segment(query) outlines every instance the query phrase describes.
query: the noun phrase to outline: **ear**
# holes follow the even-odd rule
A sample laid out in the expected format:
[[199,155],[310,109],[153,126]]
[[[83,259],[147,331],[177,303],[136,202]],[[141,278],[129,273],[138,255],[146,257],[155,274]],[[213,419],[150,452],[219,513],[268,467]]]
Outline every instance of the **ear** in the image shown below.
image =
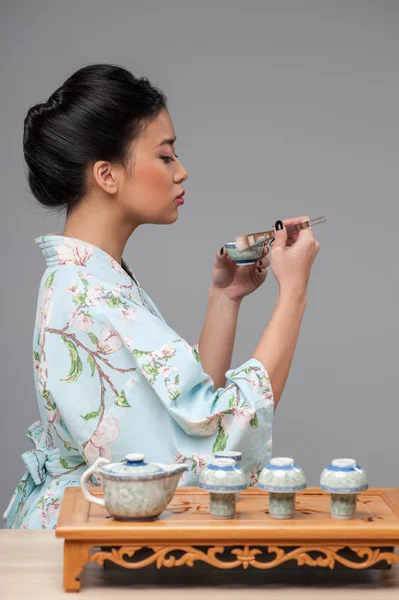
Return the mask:
[[110,163],[106,161],[98,161],[94,163],[93,168],[92,174],[95,181],[100,188],[109,194],[113,195],[117,193],[120,183],[119,178],[119,174],[116,168]]

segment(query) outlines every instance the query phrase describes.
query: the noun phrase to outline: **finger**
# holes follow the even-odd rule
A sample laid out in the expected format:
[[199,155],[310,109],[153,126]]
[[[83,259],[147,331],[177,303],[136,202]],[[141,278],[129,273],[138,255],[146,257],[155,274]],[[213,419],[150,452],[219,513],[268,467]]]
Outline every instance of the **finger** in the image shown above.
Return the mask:
[[270,260],[267,258],[261,258],[256,262],[256,266],[259,268],[267,268],[270,264]]
[[215,264],[218,266],[224,266],[228,260],[229,258],[226,251],[225,247],[223,246],[216,254],[215,260]]
[[[301,217],[297,217],[283,220],[283,222],[286,228],[288,228],[292,225],[306,221],[308,218],[307,216],[303,216]],[[294,244],[297,241],[300,231],[294,231],[296,230],[287,232],[288,236],[292,239]],[[292,244],[287,244],[289,248]]]
[[268,252],[269,254],[269,249],[267,245],[265,245],[262,255],[262,257],[267,256]]
[[[305,232],[304,238],[309,237],[309,233],[313,238],[313,232],[311,227],[302,230],[289,232],[289,236],[294,240],[294,244],[297,241],[299,236]],[[283,221],[285,227],[290,227],[288,226],[308,221],[310,220],[308,216],[303,216],[301,217],[296,217],[291,219],[287,219]]]
[[277,221],[274,230],[274,238],[273,249],[276,249],[276,247],[283,248],[287,247],[286,246],[287,238],[287,231],[282,221]]
[[296,240],[298,236],[297,235],[295,240],[294,237],[291,232],[290,235],[287,239],[286,246],[289,247],[293,246],[296,241]]
[[258,277],[258,281],[260,279],[261,281],[266,279],[268,273],[266,268],[257,267],[255,275]]
[[294,244],[297,240],[299,235],[299,231],[289,231],[289,233],[287,229],[287,237],[288,235],[287,242],[287,246],[289,241],[290,239]]
[[307,216],[300,216],[302,217],[297,217],[293,218],[285,219],[283,221],[284,226],[287,227],[290,225],[292,225],[307,221],[309,220],[309,217]]

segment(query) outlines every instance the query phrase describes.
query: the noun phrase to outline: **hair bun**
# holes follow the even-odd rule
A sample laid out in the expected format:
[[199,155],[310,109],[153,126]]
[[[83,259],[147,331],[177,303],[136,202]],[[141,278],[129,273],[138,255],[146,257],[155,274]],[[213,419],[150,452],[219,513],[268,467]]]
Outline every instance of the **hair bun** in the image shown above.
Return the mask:
[[46,104],[48,110],[54,110],[58,109],[62,107],[64,103],[65,95],[61,90],[54,92],[49,98]]
[[43,116],[51,114],[60,109],[63,103],[63,98],[61,92],[56,92],[49,97],[46,103],[39,103],[31,107],[26,115],[25,124],[28,127],[32,125],[34,121]]

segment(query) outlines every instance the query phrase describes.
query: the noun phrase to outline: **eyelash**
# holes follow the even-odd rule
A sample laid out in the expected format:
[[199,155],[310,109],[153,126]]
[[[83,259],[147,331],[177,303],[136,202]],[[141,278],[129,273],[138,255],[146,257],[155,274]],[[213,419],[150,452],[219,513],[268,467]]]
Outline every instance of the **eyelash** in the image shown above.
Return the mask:
[[[169,164],[174,161],[174,157],[164,156],[159,157],[166,163]],[[175,154],[174,156],[177,158],[178,158],[178,155]]]

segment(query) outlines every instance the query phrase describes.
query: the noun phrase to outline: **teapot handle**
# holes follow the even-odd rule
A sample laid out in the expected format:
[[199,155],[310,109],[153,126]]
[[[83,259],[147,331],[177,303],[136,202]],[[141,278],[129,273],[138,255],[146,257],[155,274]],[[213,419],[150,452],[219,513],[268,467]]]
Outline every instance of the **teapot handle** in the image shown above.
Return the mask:
[[86,500],[90,502],[98,505],[105,508],[105,503],[104,498],[99,498],[90,493],[88,489],[87,483],[92,474],[98,473],[98,467],[103,464],[108,464],[109,462],[108,460],[101,457],[99,457],[92,466],[87,469],[82,475],[80,481],[80,485],[84,496]]

